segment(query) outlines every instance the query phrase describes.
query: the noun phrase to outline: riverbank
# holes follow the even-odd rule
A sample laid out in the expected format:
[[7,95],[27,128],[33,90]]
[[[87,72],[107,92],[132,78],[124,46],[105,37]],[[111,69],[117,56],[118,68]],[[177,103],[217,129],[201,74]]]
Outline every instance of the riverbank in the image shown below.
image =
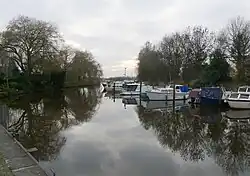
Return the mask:
[[34,158],[27,152],[19,142],[12,138],[8,132],[0,125],[0,175],[7,176],[48,176],[38,164]]
[[0,174],[4,176],[13,176],[13,174],[8,167],[4,158],[2,154],[0,154]]

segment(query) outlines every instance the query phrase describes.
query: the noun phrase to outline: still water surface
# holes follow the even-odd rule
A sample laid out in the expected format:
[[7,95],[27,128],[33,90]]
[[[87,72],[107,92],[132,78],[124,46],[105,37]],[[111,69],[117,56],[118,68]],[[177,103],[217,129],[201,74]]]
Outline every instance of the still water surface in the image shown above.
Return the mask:
[[[133,100],[131,105],[125,105],[121,98],[114,99],[108,96],[104,96],[96,90],[80,89],[68,89],[53,95],[45,94],[24,96],[13,100],[2,100],[1,111],[1,121],[26,148],[36,147],[38,151],[32,154],[49,173],[53,169],[57,176],[151,176],[224,176],[232,175],[250,176],[250,125],[247,120],[241,121],[230,120],[222,116],[222,111],[216,107],[188,107],[182,103],[177,103],[177,110],[174,114],[172,108],[167,108],[164,104],[157,102],[140,106]],[[162,109],[151,109],[158,106]],[[238,112],[231,112],[236,116]]]

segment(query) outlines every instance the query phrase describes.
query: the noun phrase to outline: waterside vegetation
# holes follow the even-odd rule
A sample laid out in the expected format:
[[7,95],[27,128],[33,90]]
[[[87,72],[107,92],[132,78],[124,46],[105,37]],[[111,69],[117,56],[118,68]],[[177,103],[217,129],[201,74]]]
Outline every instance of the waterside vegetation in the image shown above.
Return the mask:
[[138,54],[138,79],[142,81],[147,81],[153,84],[157,84],[161,82],[167,83],[171,81],[187,83],[195,87],[216,85],[224,83],[235,84],[250,84],[250,22],[241,17],[237,17],[229,22],[220,32],[211,32],[208,28],[201,26],[188,27],[183,31],[165,35],[159,43],[155,44],[147,41]]
[[0,32],[0,84],[1,92],[16,93],[24,92],[41,91],[49,89],[56,90],[66,86],[89,85],[94,85],[99,84],[102,74],[102,70],[100,65],[89,51],[82,51],[68,46],[63,38],[56,25],[51,23],[24,16],[20,16],[10,21],[4,30]]

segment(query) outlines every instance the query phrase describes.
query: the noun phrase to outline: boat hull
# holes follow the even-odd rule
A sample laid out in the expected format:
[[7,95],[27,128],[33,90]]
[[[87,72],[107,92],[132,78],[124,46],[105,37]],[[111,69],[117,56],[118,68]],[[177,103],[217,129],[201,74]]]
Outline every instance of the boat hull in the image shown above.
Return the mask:
[[[150,101],[169,101],[173,100],[173,94],[162,93],[158,92],[146,92],[147,96]],[[175,98],[175,100],[187,100],[188,98],[188,94],[186,93],[176,93]]]
[[212,99],[204,97],[201,97],[200,99],[200,103],[203,104],[220,104],[221,102],[221,100],[217,99]]
[[134,91],[130,91],[132,92],[123,92],[119,94],[122,96],[138,96],[139,98],[140,92]]
[[232,100],[228,99],[227,101],[230,108],[235,109],[250,109],[250,100],[248,101],[234,100]]

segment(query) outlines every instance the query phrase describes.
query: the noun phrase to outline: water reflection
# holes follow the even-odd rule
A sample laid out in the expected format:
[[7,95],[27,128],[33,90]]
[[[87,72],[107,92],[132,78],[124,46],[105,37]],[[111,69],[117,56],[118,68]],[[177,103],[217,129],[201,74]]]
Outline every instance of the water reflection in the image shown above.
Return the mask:
[[[202,107],[189,106],[184,102],[176,102],[174,108],[171,102],[139,102],[137,98],[133,99],[129,98],[123,99],[107,95],[103,97],[94,89],[80,89],[67,89],[52,95],[48,94],[31,95],[3,101],[0,107],[2,123],[17,137],[26,148],[36,147],[39,151],[34,154],[44,168],[54,168],[57,174],[62,176],[89,175],[93,176],[124,175],[134,175],[143,176],[147,175],[194,176],[205,175],[237,175],[244,176],[249,175],[250,163],[250,125],[248,120],[232,120],[232,116],[239,116],[239,112],[227,111],[226,114],[230,114],[230,118],[225,118],[224,110],[211,106]],[[241,111],[241,116],[249,115],[248,111]]]
[[148,130],[152,129],[163,147],[169,148],[173,153],[180,153],[181,157],[186,161],[199,162],[209,157],[214,158],[215,162],[229,175],[238,175],[250,168],[250,125],[246,123],[233,122],[222,117],[219,108],[215,107],[186,108],[181,111],[174,113],[167,113],[163,114],[158,111],[149,111],[143,107],[138,107],[138,116],[144,128]]
[[97,106],[100,102],[99,93],[94,89],[85,89],[81,88],[79,89],[68,89],[64,91],[60,91],[52,95],[42,94],[28,95],[22,96],[17,99],[7,100],[2,102],[7,104],[9,108],[10,114],[14,118],[8,126],[6,126],[13,135],[27,148],[36,148],[39,150],[33,154],[38,161],[49,161],[55,159],[58,155],[62,146],[66,143],[66,138],[60,134],[61,131],[73,126],[90,120],[97,109]]

